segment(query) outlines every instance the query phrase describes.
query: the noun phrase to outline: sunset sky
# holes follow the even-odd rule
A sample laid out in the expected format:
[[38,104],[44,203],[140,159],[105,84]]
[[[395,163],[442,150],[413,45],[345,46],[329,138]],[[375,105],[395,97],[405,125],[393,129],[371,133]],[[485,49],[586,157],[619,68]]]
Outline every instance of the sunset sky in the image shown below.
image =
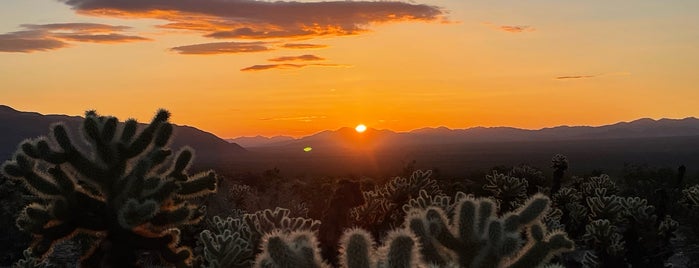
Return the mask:
[[598,125],[643,118],[680,118],[699,115],[699,0],[530,1],[430,0],[364,2],[358,1],[152,0],[3,0],[0,9],[0,103],[19,110],[53,114],[80,115],[91,108],[103,113],[147,122],[159,107],[171,110],[175,124],[194,126],[224,138],[257,135],[285,135],[298,136],[363,123],[372,128],[401,131],[436,126],[463,128],[478,126],[505,126],[536,128],[559,125]]

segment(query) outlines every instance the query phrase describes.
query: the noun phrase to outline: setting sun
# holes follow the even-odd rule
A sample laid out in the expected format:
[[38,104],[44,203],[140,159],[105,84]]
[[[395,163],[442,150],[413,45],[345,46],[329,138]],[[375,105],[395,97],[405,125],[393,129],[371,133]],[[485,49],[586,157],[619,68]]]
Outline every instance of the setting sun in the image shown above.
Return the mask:
[[362,133],[366,131],[367,129],[367,128],[364,124],[360,124],[356,126],[355,129],[358,133]]

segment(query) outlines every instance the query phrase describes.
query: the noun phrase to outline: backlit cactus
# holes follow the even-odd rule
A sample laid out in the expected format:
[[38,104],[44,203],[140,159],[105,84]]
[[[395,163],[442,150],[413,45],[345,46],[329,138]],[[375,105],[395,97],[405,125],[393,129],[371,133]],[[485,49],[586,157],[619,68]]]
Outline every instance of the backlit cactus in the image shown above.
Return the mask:
[[251,243],[251,232],[249,228],[242,219],[236,219],[229,217],[225,219],[216,216],[208,223],[213,229],[202,231],[199,238],[203,245],[203,258],[206,263],[203,267],[218,268],[239,268],[250,267],[252,261],[254,249],[256,246]]
[[420,261],[420,253],[418,252],[419,244],[413,234],[406,230],[400,229],[389,232],[384,240],[384,244],[377,249],[374,241],[369,233],[361,229],[350,229],[343,234],[340,244],[340,267],[345,268],[401,268],[422,267],[426,266]]
[[290,233],[278,232],[269,233],[263,238],[261,247],[263,251],[257,256],[254,267],[259,268],[330,268],[331,266],[324,262],[321,257],[315,234],[309,231],[295,231]]
[[[433,207],[421,212],[412,212],[406,222],[407,227],[418,237],[421,244],[420,250],[424,262],[439,265],[446,265],[450,263],[456,263],[461,267],[499,267],[503,265],[517,267],[533,267],[545,263],[555,254],[574,249],[574,243],[567,238],[564,232],[556,231],[548,233],[541,222],[541,218],[548,208],[549,199],[542,195],[537,194],[520,208],[514,212],[508,213],[500,217],[496,216],[496,206],[494,202],[488,199],[479,199],[467,198],[458,204],[454,218],[448,218],[440,208]],[[526,243],[521,238],[521,234],[526,229],[531,237]]]
[[191,149],[183,149],[175,155],[167,147],[173,132],[173,126],[168,122],[169,112],[160,110],[150,124],[140,131],[136,120],[128,120],[121,125],[115,117],[99,116],[93,111],[87,112],[82,126],[81,139],[72,138],[63,124],[53,124],[49,136],[25,141],[20,146],[13,159],[2,166],[2,172],[8,177],[23,182],[40,200],[27,206],[16,221],[22,230],[33,234],[34,240],[31,250],[41,256],[50,251],[56,242],[71,237],[80,232],[92,234],[97,240],[82,258],[87,266],[113,266],[122,267],[135,265],[139,251],[154,251],[167,262],[181,266],[188,265],[192,255],[189,248],[178,245],[180,231],[176,227],[199,222],[204,214],[203,208],[189,201],[194,198],[213,192],[216,188],[216,176],[212,171],[190,176],[186,173],[193,157]]

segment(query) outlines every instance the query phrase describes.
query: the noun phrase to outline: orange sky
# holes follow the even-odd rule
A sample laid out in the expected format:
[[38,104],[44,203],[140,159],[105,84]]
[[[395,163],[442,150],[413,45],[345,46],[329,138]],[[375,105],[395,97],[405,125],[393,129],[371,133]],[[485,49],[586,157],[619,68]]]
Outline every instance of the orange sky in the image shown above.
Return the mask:
[[458,128],[478,126],[508,126],[535,128],[559,125],[597,125],[648,117],[653,118],[699,116],[699,21],[697,1],[587,1],[580,3],[553,1],[480,1],[446,0],[402,2],[282,2],[199,0],[162,0],[146,1],[76,0],[65,3],[54,0],[4,0],[0,12],[0,103],[19,110],[78,115],[91,108],[124,119],[131,116],[146,122],[159,107],[171,110],[174,123],[194,126],[226,138],[245,135],[281,135],[302,136],[325,130],[364,123],[370,127],[402,131],[431,126]]

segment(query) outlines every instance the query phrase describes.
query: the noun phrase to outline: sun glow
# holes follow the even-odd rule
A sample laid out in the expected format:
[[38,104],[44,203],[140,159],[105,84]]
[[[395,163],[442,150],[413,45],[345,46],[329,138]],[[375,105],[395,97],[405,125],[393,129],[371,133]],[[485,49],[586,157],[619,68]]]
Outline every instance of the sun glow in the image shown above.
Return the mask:
[[356,126],[355,129],[358,133],[362,133],[366,131],[367,129],[367,128],[364,124],[360,124]]

